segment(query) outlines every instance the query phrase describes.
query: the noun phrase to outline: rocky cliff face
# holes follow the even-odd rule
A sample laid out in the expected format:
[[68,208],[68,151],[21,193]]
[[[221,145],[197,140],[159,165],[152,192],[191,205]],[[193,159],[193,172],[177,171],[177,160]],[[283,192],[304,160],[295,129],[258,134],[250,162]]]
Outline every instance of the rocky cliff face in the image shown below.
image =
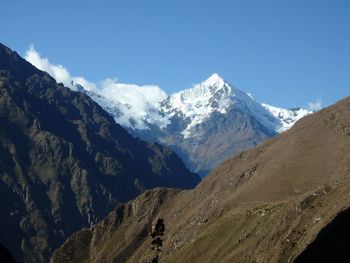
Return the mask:
[[[336,233],[342,232],[344,225],[343,218],[347,219],[350,209],[350,120],[350,98],[346,98],[332,106],[305,118],[296,123],[291,129],[253,149],[242,152],[222,164],[209,175],[194,190],[178,191],[163,189],[148,191],[134,200],[119,206],[102,221],[88,229],[78,232],[66,241],[62,247],[55,252],[51,260],[52,263],[79,262],[147,262],[157,258],[163,262],[292,262],[297,258],[297,262],[308,262],[307,258],[312,257],[315,245],[311,245],[307,252],[298,257],[315,240],[322,239],[322,232],[329,233],[329,229],[338,229]],[[164,223],[162,234],[156,234],[155,227],[159,221]],[[76,253],[71,253],[72,247]],[[316,248],[323,247],[316,244]]]
[[120,126],[97,104],[88,96],[79,92],[75,92],[57,83],[47,74],[37,69],[8,48],[0,44],[0,242],[8,249],[19,262],[47,262],[53,250],[57,247],[72,233],[101,219],[118,204],[130,200],[147,189],[159,186],[185,188],[192,188],[199,182],[199,178],[188,170],[174,152],[155,143],[147,143],[133,138]]

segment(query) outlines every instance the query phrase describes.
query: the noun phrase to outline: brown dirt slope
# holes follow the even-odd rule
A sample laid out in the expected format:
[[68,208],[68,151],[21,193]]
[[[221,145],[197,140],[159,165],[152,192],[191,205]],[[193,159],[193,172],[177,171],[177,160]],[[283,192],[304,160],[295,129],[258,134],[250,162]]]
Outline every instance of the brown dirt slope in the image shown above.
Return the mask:
[[[157,255],[151,244],[152,227],[158,218],[164,219],[165,229],[161,251],[158,256],[161,262],[292,262],[340,212],[350,208],[350,98],[345,98],[337,103],[297,122],[293,128],[256,148],[240,153],[222,164],[194,189],[175,193],[171,190],[159,190],[148,192],[134,200],[116,209],[102,222],[76,234],[54,253],[51,263],[76,262],[148,262]],[[68,253],[72,248],[79,253]]]

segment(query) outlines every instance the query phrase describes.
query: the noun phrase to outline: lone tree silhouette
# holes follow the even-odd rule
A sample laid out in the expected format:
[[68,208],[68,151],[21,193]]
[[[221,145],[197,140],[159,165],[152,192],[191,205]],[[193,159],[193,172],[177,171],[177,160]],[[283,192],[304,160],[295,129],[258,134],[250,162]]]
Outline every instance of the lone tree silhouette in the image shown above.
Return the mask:
[[163,243],[162,236],[164,235],[165,229],[164,220],[161,218],[159,218],[154,226],[153,224],[152,226],[152,230],[151,235],[152,239],[151,244],[151,248],[154,252],[155,250],[155,255],[153,259],[152,258],[151,263],[158,263],[159,259],[159,255],[162,250]]

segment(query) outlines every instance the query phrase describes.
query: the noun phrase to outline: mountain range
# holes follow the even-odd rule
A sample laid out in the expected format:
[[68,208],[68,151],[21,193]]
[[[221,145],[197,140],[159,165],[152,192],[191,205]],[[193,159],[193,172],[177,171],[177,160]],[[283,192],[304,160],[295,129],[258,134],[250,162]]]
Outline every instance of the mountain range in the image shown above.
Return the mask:
[[189,171],[179,157],[171,150],[156,143],[148,143],[132,137],[119,125],[115,123],[114,119],[86,94],[74,91],[57,83],[50,75],[36,68],[4,45],[0,44],[0,233],[1,252],[3,247],[9,250],[16,261],[29,263],[48,262],[53,251],[71,234],[100,220],[119,204],[134,198],[147,189],[161,186],[165,187],[186,188],[194,187],[200,180],[198,176]]
[[74,84],[76,89],[86,93],[114,117],[115,121],[121,125],[136,137],[149,141],[154,141],[172,148],[183,160],[190,170],[204,176],[215,167],[235,153],[255,146],[267,139],[289,129],[296,121],[313,112],[301,108],[285,109],[258,102],[249,94],[244,92],[230,84],[216,73],[203,82],[191,88],[171,95],[159,102],[149,101],[142,110],[136,110],[134,105],[128,103],[118,98],[112,100],[96,90],[88,91],[78,84]]
[[81,77],[62,78],[54,72],[60,65],[51,64],[33,49],[30,55],[25,55],[28,60],[40,69],[49,71],[56,77],[58,81],[62,81],[73,90],[85,93],[95,100],[98,104],[113,116],[116,122],[123,126],[133,136],[148,141],[153,141],[172,148],[183,160],[188,168],[199,175],[204,176],[215,167],[235,153],[253,147],[267,139],[272,137],[290,128],[296,121],[313,112],[301,108],[285,109],[258,102],[252,95],[237,88],[215,73],[206,80],[188,89],[167,96],[165,91],[156,86],[150,85],[141,86],[120,83],[112,79],[107,79],[97,85],[88,81]]
[[225,262],[296,262],[300,263],[321,262],[348,262],[350,257],[348,246],[350,210],[350,98],[348,97],[329,107],[301,119],[292,128],[252,149],[244,151],[232,157],[220,165],[195,188],[191,190],[157,189],[147,191],[132,201],[118,206],[104,219],[90,228],[81,230],[70,237],[53,255],[50,263],[101,262]]
[[[15,52],[0,43],[0,261],[30,263],[117,262],[205,262],[347,262],[350,257],[348,246],[350,210],[350,97],[346,98],[329,107],[314,113],[300,108],[288,110],[257,102],[251,95],[239,90],[215,74],[202,83],[156,102],[152,101],[141,112],[130,104],[112,99],[74,83],[69,89],[23,59]],[[214,165],[227,158],[202,180],[187,168],[181,158],[194,170],[206,173]],[[174,150],[158,144],[170,145]],[[133,136],[117,123],[122,124]],[[147,142],[135,137],[145,138]]]

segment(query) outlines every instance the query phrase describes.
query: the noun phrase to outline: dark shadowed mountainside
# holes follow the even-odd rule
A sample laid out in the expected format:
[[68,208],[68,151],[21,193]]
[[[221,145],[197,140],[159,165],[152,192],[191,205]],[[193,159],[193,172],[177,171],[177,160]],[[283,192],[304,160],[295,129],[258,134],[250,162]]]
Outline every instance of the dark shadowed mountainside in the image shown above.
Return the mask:
[[[349,218],[350,200],[350,98],[348,97],[331,106],[300,120],[289,130],[253,149],[242,152],[220,165],[193,190],[175,191],[167,189],[150,190],[128,203],[120,205],[102,221],[88,229],[75,233],[54,254],[51,263],[94,262],[150,262],[156,258],[161,262],[277,262],[292,262],[298,258],[296,262],[310,262],[309,258],[320,259],[320,255],[315,255],[319,249],[323,249],[321,258],[337,262],[350,257],[350,253],[337,257],[337,250],[342,253],[347,250],[338,242],[343,240],[348,243],[349,237],[341,233],[348,233],[348,228],[344,222]],[[154,227],[158,221],[163,221],[165,232],[155,238]]]
[[86,95],[69,89],[58,83],[45,72],[40,71],[23,59],[15,52],[0,44],[0,241],[19,262],[47,262],[53,251],[72,233],[100,220],[118,204],[134,198],[146,189],[161,186],[165,187],[188,188],[194,187],[199,181],[199,177],[189,171],[178,157],[172,151],[157,144],[144,142],[133,138],[106,113],[102,108]]
[[0,244],[0,262],[7,263],[16,263],[16,262],[13,258],[11,254],[6,248],[1,245],[3,244]]

